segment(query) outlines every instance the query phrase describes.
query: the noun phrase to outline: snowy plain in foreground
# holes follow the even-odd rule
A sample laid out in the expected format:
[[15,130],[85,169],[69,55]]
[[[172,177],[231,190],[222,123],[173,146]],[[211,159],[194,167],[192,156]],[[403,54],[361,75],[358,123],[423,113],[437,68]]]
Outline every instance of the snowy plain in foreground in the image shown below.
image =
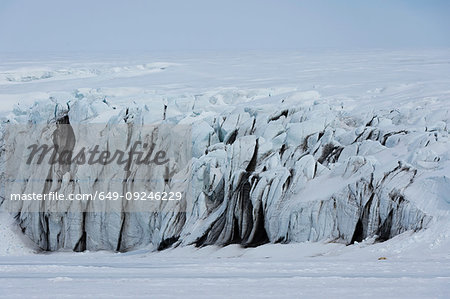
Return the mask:
[[[417,232],[408,231],[382,243],[373,244],[373,238],[350,246],[323,241],[294,244],[271,244],[245,249],[232,245],[223,248],[208,246],[198,249],[188,246],[154,253],[146,249],[124,253],[101,252],[34,254],[29,242],[18,236],[7,215],[2,214],[0,228],[0,289],[4,296],[24,295],[38,297],[42,294],[55,297],[102,296],[151,296],[221,297],[229,295],[248,297],[297,296],[320,297],[328,296],[371,297],[445,297],[450,290],[450,235],[448,179],[450,175],[448,149],[435,147],[442,158],[434,172],[445,180],[422,191],[415,189],[417,197],[412,199],[418,206],[434,215],[435,219],[427,229]],[[96,103],[105,99],[118,110],[130,105],[156,107],[158,114],[165,101],[177,104],[172,116],[182,115],[207,119],[211,115],[233,111],[245,106],[270,108],[273,100],[273,110],[278,109],[278,100],[285,98],[300,98],[303,105],[312,105],[317,101],[334,107],[339,106],[351,115],[362,115],[397,109],[414,109],[418,112],[410,117],[419,119],[420,113],[438,115],[437,128],[447,139],[450,102],[450,57],[446,51],[385,52],[374,51],[343,53],[300,53],[266,54],[256,53],[238,56],[232,54],[165,57],[136,56],[134,60],[123,60],[120,56],[107,58],[91,57],[69,58],[59,57],[31,60],[5,57],[0,65],[0,112],[2,117],[13,118],[33,105],[35,101],[63,103],[80,94],[89,99],[95,112],[93,122],[107,122],[115,112]],[[411,159],[426,170],[436,166],[425,157]],[[200,106],[186,108],[193,98]],[[407,152],[405,148],[398,148],[400,153]],[[11,116],[13,108],[17,113]]]
[[[444,233],[435,230],[419,232],[415,235],[405,233],[383,243],[373,244],[369,241],[348,246],[329,243],[271,244],[245,250],[234,244],[223,248],[211,246],[201,248],[185,247],[154,253],[143,250],[127,253],[94,252],[76,253],[62,252],[36,255],[12,242],[18,241],[10,236],[5,238],[5,232],[1,231],[2,237],[0,264],[0,287],[3,297],[56,298],[141,297],[169,298],[173,297],[204,298],[240,297],[253,298],[290,298],[304,296],[311,298],[336,297],[359,298],[444,298],[448,295],[450,280],[450,261],[448,251],[450,244],[449,227]],[[15,251],[6,252],[5,246],[13,246]],[[377,260],[384,256],[387,260]]]

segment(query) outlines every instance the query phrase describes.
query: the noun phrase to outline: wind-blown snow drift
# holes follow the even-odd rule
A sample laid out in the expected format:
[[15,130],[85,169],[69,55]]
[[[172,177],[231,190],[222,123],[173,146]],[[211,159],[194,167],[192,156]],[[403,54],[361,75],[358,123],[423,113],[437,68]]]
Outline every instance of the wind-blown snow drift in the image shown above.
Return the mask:
[[[23,232],[44,250],[72,249],[77,251],[102,249],[125,251],[148,245],[160,249],[172,246],[194,244],[200,246],[213,244],[224,245],[233,243],[254,246],[268,242],[294,242],[328,240],[349,243],[377,235],[380,240],[385,240],[408,230],[418,230],[448,215],[449,158],[448,109],[408,108],[387,107],[366,113],[347,109],[344,105],[322,100],[317,92],[290,92],[264,98],[236,94],[232,96],[226,90],[210,94],[196,95],[191,97],[166,99],[164,103],[118,107],[112,105],[102,97],[77,91],[67,103],[38,102],[29,110],[16,109],[8,118],[9,123],[40,123],[55,122],[62,117],[67,117],[70,124],[85,123],[110,123],[146,124],[161,123],[192,125],[193,158],[187,167],[178,170],[177,176],[191,193],[188,201],[180,203],[179,210],[139,213],[33,213],[24,209],[15,215]],[[94,165],[91,173],[101,173],[103,165]],[[70,176],[76,177],[75,169],[68,169]],[[58,191],[59,186],[52,186],[52,191]],[[170,183],[164,188],[171,189]]]

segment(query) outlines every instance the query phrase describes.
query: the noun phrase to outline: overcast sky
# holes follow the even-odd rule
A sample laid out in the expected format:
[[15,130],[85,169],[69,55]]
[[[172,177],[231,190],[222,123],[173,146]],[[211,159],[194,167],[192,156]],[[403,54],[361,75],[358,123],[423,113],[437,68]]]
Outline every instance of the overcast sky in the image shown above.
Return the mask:
[[169,0],[75,0],[71,1],[57,0],[0,0],[0,52],[69,51],[157,51],[172,50],[176,51],[197,50],[299,49],[322,48],[415,48],[450,47],[450,0],[444,0],[318,0]]

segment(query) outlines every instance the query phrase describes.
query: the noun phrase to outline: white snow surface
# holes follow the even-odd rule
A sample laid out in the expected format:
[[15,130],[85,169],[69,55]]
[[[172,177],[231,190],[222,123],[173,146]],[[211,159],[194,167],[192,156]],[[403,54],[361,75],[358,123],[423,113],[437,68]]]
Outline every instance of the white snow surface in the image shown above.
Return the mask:
[[415,234],[405,233],[383,243],[372,244],[372,240],[348,246],[332,243],[269,244],[254,248],[244,249],[235,244],[224,247],[209,246],[201,248],[181,247],[156,253],[143,250],[126,253],[95,252],[73,253],[64,252],[23,256],[0,256],[0,287],[2,297],[53,298],[108,298],[112,297],[141,298],[228,298],[233,297],[244,298],[296,298],[304,296],[310,298],[338,297],[359,298],[447,298],[450,283],[449,226],[444,234],[440,231],[423,231]]
[[[62,252],[43,254],[19,230],[8,215],[0,212],[0,296],[53,297],[193,297],[344,297],[446,298],[450,290],[450,151],[448,131],[450,119],[450,51],[423,51],[384,51],[333,53],[272,53],[172,55],[142,55],[126,60],[122,56],[19,58],[5,55],[0,62],[0,113],[2,121],[42,123],[55,118],[69,106],[70,122],[91,123],[117,122],[127,108],[135,109],[137,117],[146,123],[161,122],[164,104],[168,106],[167,121],[193,125],[195,168],[199,177],[229,174],[231,187],[243,177],[239,170],[249,165],[256,141],[248,132],[252,119],[257,119],[258,155],[263,161],[256,171],[261,177],[250,193],[255,208],[260,201],[267,205],[265,227],[271,243],[282,237],[284,242],[307,242],[283,244],[270,244],[244,249],[237,245],[196,247],[191,246],[214,218],[215,213],[206,215],[203,194],[196,199],[177,248],[153,253],[156,244],[142,244],[141,249],[123,253],[101,252],[65,253],[66,247],[52,244]],[[376,200],[379,206],[368,220],[365,241],[346,246],[336,238],[348,244],[356,227],[350,215],[361,213],[359,208],[344,203],[349,193],[359,197],[363,208],[368,199],[364,197],[370,174],[382,181]],[[395,188],[408,203],[399,210],[397,227],[391,239],[381,243],[375,242],[376,225],[391,206],[386,203]],[[297,159],[283,160],[275,151],[284,144],[302,146],[304,151]],[[336,161],[319,161],[327,143],[343,148]],[[279,197],[290,168],[295,171],[288,201],[284,203]],[[332,212],[330,197],[341,204],[342,214]],[[237,127],[237,140],[231,145],[223,145]],[[224,120],[216,128],[214,118],[224,116]],[[224,166],[227,157],[231,157],[231,166]],[[108,249],[96,244],[91,249]],[[318,218],[305,220],[304,214]],[[203,150],[207,145],[209,152],[206,156]],[[219,239],[226,240],[226,231]],[[415,183],[407,185],[412,176]],[[210,190],[218,187],[211,182]]]

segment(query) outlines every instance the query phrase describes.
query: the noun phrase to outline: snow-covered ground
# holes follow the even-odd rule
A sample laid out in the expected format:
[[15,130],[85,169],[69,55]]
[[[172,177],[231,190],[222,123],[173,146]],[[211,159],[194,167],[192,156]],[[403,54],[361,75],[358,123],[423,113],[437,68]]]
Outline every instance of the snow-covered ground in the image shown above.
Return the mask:
[[448,49],[421,51],[373,51],[323,52],[239,53],[209,53],[185,55],[143,55],[101,55],[93,56],[59,55],[26,58],[0,54],[0,88],[1,112],[10,111],[16,103],[25,110],[37,100],[46,100],[51,96],[63,102],[65,96],[72,95],[77,90],[99,97],[104,96],[114,104],[128,104],[131,100],[149,105],[148,100],[176,97],[180,99],[191,96],[214,93],[227,93],[230,97],[216,103],[216,107],[233,104],[244,99],[251,100],[258,96],[263,97],[294,91],[317,91],[322,98],[335,102],[344,102],[348,108],[355,107],[368,109],[385,106],[394,103],[398,107],[407,103],[412,106],[439,104],[448,100],[450,93],[448,88],[449,72],[448,65],[449,61]]
[[144,250],[127,253],[88,252],[82,253],[58,253],[17,256],[0,256],[0,287],[2,297],[53,298],[97,298],[101,297],[160,298],[184,297],[189,298],[221,298],[225,297],[252,298],[296,298],[300,297],[317,298],[331,297],[362,298],[447,298],[450,282],[449,228],[444,235],[436,238],[433,233],[423,232],[413,235],[406,233],[383,243],[373,244],[369,241],[349,246],[329,243],[271,244],[245,250],[234,244],[223,248],[211,246],[201,248],[185,247],[150,254]]
[[[70,112],[71,121],[105,123],[128,107],[134,107],[150,123],[161,119],[164,105],[168,105],[168,119],[190,124],[197,128],[212,126],[214,117],[242,114],[258,115],[260,123],[272,114],[273,121],[260,133],[276,148],[276,137],[289,132],[290,125],[311,121],[309,127],[295,126],[300,136],[327,131],[313,126],[316,116],[330,127],[340,124],[327,138],[344,148],[338,161],[319,162],[321,153],[313,154],[311,149],[320,148],[318,140],[307,140],[304,147],[312,152],[294,166],[304,172],[298,180],[300,199],[291,196],[295,204],[287,207],[315,215],[314,206],[303,209],[306,202],[347,195],[341,188],[353,184],[369,170],[381,176],[400,161],[407,162],[405,174],[399,171],[377,194],[382,198],[383,188],[393,188],[409,179],[408,173],[418,169],[414,185],[400,186],[402,195],[415,206],[400,211],[398,232],[417,227],[414,221],[423,217],[415,208],[432,217],[425,229],[414,232],[410,230],[381,243],[374,242],[373,237],[349,246],[333,241],[334,232],[328,233],[323,214],[317,213],[318,225],[290,219],[290,231],[286,229],[284,241],[315,239],[320,241],[295,244],[268,244],[255,248],[243,249],[234,244],[225,247],[207,246],[199,249],[189,246],[151,253],[152,246],[128,253],[84,252],[33,253],[35,249],[13,224],[8,215],[0,213],[0,296],[55,297],[103,296],[206,297],[300,297],[401,297],[405,298],[446,297],[450,290],[450,186],[450,162],[448,134],[450,101],[450,55],[448,50],[425,51],[294,53],[271,53],[171,55],[137,55],[125,60],[121,55],[108,57],[60,56],[30,58],[2,56],[0,66],[0,117],[11,122],[44,122],[55,116],[59,108],[75,104]],[[220,123],[222,131],[245,128],[246,122]],[[266,221],[273,231],[268,230],[270,241],[283,234]],[[267,159],[265,166],[279,169],[281,161]],[[273,219],[290,217],[289,211],[278,214],[268,210]],[[278,115],[287,107],[293,110],[284,116]],[[307,236],[302,230],[302,225],[310,225]],[[348,243],[353,236],[340,236]],[[351,233],[356,228],[344,222]],[[201,225],[191,226],[193,234]],[[181,241],[190,239],[185,231]],[[196,215],[199,222],[209,220]],[[354,174],[346,170],[355,166]],[[358,161],[357,156],[369,159]],[[270,151],[270,145],[261,148]],[[300,130],[313,130],[307,134]]]

